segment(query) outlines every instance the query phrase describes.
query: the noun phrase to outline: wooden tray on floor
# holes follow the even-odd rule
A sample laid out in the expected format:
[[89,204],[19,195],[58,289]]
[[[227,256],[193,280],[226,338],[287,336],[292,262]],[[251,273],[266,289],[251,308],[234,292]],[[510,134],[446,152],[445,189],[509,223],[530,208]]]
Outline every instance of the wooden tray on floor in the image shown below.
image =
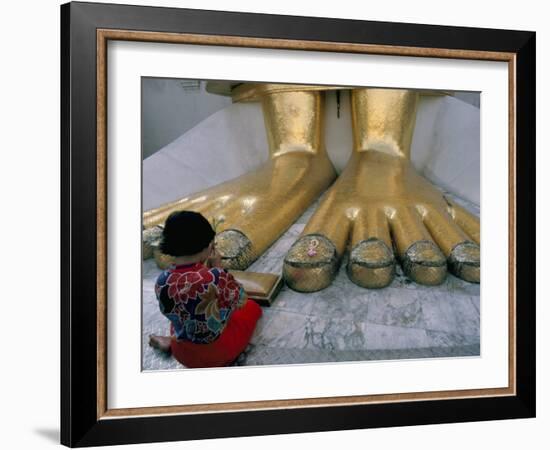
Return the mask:
[[248,295],[249,299],[256,301],[261,306],[271,306],[272,303],[283,285],[283,280],[281,275],[269,273],[250,272],[246,271],[230,270],[230,272],[243,287]]

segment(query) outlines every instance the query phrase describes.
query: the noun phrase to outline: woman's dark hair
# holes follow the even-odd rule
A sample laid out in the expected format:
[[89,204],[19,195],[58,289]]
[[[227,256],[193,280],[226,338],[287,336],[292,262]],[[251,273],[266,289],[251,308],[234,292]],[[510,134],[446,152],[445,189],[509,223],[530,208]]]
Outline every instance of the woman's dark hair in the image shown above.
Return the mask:
[[202,251],[211,243],[215,236],[215,232],[206,218],[199,213],[188,211],[177,211],[170,214],[165,223],[160,248],[161,252],[175,257],[193,255]]

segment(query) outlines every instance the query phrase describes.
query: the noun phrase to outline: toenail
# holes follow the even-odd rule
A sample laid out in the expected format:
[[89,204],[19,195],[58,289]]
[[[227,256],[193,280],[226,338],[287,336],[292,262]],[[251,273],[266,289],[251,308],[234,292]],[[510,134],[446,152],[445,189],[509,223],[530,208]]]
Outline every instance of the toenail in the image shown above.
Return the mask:
[[154,257],[154,252],[159,246],[160,242],[162,238],[163,227],[158,225],[153,227],[146,229],[142,231],[142,256],[143,260],[144,260]]
[[469,282],[480,283],[480,249],[478,245],[470,241],[465,241],[455,246],[451,252],[448,262],[450,271],[457,276]]
[[242,270],[246,269],[253,261],[252,244],[250,240],[245,234],[238,230],[232,229],[227,229],[216,235],[216,248],[219,252],[222,258],[222,264],[226,269]]
[[286,283],[291,289],[302,292],[312,292],[320,290],[330,285],[335,276],[338,262],[338,256],[334,244],[325,236],[316,234],[303,236],[295,242],[285,257],[283,268],[283,273]]
[[431,241],[417,241],[407,249],[402,258],[402,264],[403,270],[407,276],[417,283],[428,285],[437,285],[442,283],[446,277],[447,267],[446,259],[438,247]]
[[395,261],[393,253],[383,241],[377,238],[373,238],[359,242],[352,250],[347,268],[349,278],[355,283],[362,287],[373,288],[381,288],[386,286],[392,281],[395,271]]

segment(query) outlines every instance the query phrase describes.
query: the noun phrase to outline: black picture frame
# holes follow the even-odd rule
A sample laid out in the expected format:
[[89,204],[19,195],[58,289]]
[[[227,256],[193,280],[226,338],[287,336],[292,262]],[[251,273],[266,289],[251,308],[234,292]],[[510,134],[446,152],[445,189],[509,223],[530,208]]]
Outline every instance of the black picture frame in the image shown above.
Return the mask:
[[[535,32],[270,15],[76,2],[61,6],[61,293],[61,444],[73,447],[321,431],[535,417],[535,128]],[[98,409],[98,329],[97,184],[97,33],[99,29],[228,36],[322,42],[511,53],[515,55],[515,180],[516,207],[515,224],[516,247],[515,262],[516,330],[515,395],[441,400],[411,401],[262,410],[200,413],[118,418],[100,417]]]

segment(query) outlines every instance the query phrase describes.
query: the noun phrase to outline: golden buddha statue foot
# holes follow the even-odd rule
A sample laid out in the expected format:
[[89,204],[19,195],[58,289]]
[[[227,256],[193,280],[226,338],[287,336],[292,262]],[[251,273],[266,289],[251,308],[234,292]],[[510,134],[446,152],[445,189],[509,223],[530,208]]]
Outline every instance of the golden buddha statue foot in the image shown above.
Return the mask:
[[324,195],[318,208],[307,224],[301,236],[291,248],[285,258],[283,272],[287,284],[293,289],[304,292],[312,292],[328,287],[337,273],[342,256],[349,246],[348,276],[355,283],[366,288],[379,288],[387,286],[394,278],[396,261],[400,262],[405,275],[419,284],[436,285],[443,282],[448,270],[465,281],[480,282],[479,220],[460,207],[447,200],[440,191],[416,172],[408,161],[418,93],[404,90],[358,89],[352,92],[352,114],[355,148],[346,167],[335,183]]
[[[262,103],[270,153],[270,159],[257,170],[203,191],[144,213],[144,239],[152,234],[147,229],[161,225],[172,212],[178,210],[193,210],[201,213],[212,222],[216,230],[216,248],[221,255],[224,268],[244,270],[267,249],[332,182],[336,174],[324,148],[321,124],[323,113],[323,93],[319,91],[294,91],[288,86],[283,90],[280,85],[274,85],[273,89],[264,89],[259,97]],[[160,267],[170,264],[170,258],[158,250],[154,252]],[[152,252],[144,250],[144,257]]]

